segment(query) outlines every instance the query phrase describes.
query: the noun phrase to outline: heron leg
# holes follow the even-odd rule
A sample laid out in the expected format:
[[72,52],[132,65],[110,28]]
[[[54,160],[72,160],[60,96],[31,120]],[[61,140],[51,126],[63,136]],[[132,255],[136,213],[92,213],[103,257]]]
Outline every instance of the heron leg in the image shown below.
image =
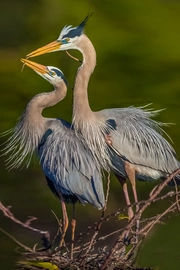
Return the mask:
[[135,174],[135,170],[132,164],[131,164],[127,162],[125,164],[125,169],[128,177],[131,183],[133,192],[134,200],[136,204],[136,212],[140,211],[139,210],[139,204],[137,195],[136,186]]
[[75,231],[76,226],[75,211],[75,203],[73,203],[73,212],[71,224],[72,231],[71,246],[71,260],[73,260],[73,255],[74,245]]
[[134,215],[133,209],[132,209],[130,200],[127,186],[126,180],[117,174],[115,174],[116,177],[119,181],[122,186],[126,202],[126,204],[128,207],[128,214],[129,220],[132,219],[132,218]]
[[64,239],[69,223],[69,221],[67,213],[66,207],[63,196],[61,195],[63,194],[60,195],[62,208],[63,218],[63,228],[60,241],[60,247],[63,246],[64,242],[65,242]]
[[[136,214],[139,210],[139,203],[137,195],[136,187],[135,170],[132,164],[131,164],[127,162],[125,164],[125,169],[128,177],[131,183],[132,187],[133,194],[135,203],[136,205]],[[139,229],[140,220],[138,219],[136,223],[136,242],[137,240],[137,236]]]

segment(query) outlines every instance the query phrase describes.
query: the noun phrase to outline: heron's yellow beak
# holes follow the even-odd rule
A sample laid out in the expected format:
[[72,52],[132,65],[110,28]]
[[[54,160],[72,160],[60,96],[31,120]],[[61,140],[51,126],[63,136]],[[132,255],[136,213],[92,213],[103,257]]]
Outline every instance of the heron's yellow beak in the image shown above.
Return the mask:
[[21,59],[21,63],[22,62],[27,66],[34,70],[35,71],[40,72],[38,73],[44,74],[48,72],[49,72],[46,66],[42,65],[26,59]]
[[59,50],[59,49],[62,44],[62,42],[60,41],[54,41],[50,43],[30,53],[25,57],[29,58],[33,57],[47,53],[53,52],[54,51]]

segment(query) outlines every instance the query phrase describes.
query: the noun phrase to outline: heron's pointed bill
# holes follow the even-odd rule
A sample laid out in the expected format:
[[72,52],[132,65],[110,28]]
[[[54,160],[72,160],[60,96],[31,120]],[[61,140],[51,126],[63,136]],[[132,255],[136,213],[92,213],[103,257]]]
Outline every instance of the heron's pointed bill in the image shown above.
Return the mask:
[[50,43],[30,53],[25,57],[29,58],[33,57],[47,53],[53,52],[54,51],[59,50],[60,47],[62,43],[61,41],[54,41]]
[[34,70],[35,71],[39,72],[41,74],[45,74],[49,72],[46,66],[42,65],[26,59],[21,59],[21,63],[22,62],[27,66]]

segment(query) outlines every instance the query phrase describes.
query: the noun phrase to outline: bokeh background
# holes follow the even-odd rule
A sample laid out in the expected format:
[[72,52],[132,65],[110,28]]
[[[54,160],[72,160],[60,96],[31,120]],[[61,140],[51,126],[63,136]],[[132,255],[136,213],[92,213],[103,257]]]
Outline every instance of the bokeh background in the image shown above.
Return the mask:
[[[33,50],[56,39],[64,25],[78,25],[84,18],[90,9],[94,12],[86,27],[85,31],[95,46],[97,53],[97,65],[89,84],[89,98],[92,109],[97,110],[116,107],[141,106],[152,103],[151,108],[158,109],[167,108],[155,118],[160,121],[175,124],[165,129],[172,139],[174,147],[180,157],[180,107],[179,103],[180,95],[180,1],[176,0],[120,0],[102,1],[98,0],[89,2],[82,0],[33,0],[29,1],[19,0],[5,0],[1,6],[0,11],[0,111],[0,133],[13,127],[29,100],[37,93],[52,90],[51,85],[31,70],[26,67],[22,73],[20,59]],[[28,216],[35,216],[39,219],[32,224],[36,227],[50,231],[52,235],[56,232],[58,225],[51,211],[52,209],[60,218],[61,214],[60,204],[47,187],[43,174],[37,160],[33,160],[31,166],[27,169],[9,171],[5,169],[4,157],[0,157],[0,198],[5,205],[13,205],[12,211],[20,219],[25,221]],[[137,264],[141,266],[151,266],[157,269],[179,269],[180,261],[180,217],[176,216],[155,227],[144,243],[137,259]],[[37,57],[33,60],[43,64],[56,66],[62,69],[72,86],[78,65],[62,51]],[[0,232],[0,264],[3,270],[14,269],[14,264],[18,257],[16,246],[6,235]],[[39,236],[29,232],[8,220],[0,212],[0,226],[8,232],[26,244],[31,246],[39,240]],[[89,206],[84,207],[78,204],[77,211],[78,232],[84,231],[88,224],[92,224],[100,217],[100,212]],[[43,114],[48,117],[60,117],[71,122],[72,104],[72,93],[70,89],[67,97],[62,103],[52,108],[45,110]],[[112,176],[110,197],[107,211],[111,212],[125,205],[122,191],[116,179]],[[140,200],[147,198],[150,190],[156,183],[138,183],[138,192]],[[146,216],[156,212],[160,212],[167,202],[163,202],[155,205],[145,212]],[[120,221],[114,222],[109,221],[104,228],[107,232],[122,225]],[[81,58],[80,52],[70,51],[73,55]],[[113,237],[105,243],[111,245]],[[0,142],[4,142],[5,138],[1,137]],[[67,208],[71,216],[71,207]]]

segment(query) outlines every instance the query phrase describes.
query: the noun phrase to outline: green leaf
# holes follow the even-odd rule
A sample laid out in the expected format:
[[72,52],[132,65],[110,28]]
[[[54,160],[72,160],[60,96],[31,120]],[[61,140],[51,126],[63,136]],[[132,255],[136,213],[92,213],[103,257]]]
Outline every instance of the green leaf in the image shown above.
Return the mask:
[[53,270],[59,270],[59,269],[56,265],[49,262],[35,261],[26,261],[26,262],[24,261],[20,261],[19,263],[24,265],[28,265],[33,266],[44,269]]
[[119,214],[118,216],[118,220],[129,219],[129,217],[123,214]]

